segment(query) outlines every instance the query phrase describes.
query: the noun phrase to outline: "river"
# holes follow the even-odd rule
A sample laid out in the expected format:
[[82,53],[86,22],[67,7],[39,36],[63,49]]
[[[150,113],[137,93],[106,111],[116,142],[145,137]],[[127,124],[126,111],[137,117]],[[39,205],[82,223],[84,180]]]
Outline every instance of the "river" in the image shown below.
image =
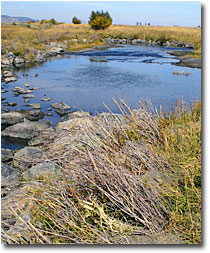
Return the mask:
[[[182,98],[188,103],[201,98],[201,70],[196,68],[180,67],[173,64],[179,61],[167,53],[172,48],[132,45],[124,45],[126,46],[115,47],[105,50],[82,53],[66,54],[47,61],[43,64],[30,69],[20,69],[18,72],[18,81],[7,84],[2,84],[4,90],[9,91],[1,96],[6,99],[2,103],[9,102],[13,101],[18,104],[11,110],[22,109],[26,110],[31,108],[27,104],[40,102],[42,106],[42,110],[45,114],[51,103],[58,102],[63,102],[69,105],[72,110],[82,109],[93,114],[107,111],[105,105],[112,111],[116,113],[120,111],[111,98],[120,98],[125,99],[132,108],[136,108],[140,99],[149,99],[156,106],[162,105],[166,108],[170,108],[177,99]],[[30,83],[30,88],[39,87],[42,89],[32,91],[36,98],[31,98],[29,103],[25,103],[23,95],[15,96],[12,90],[15,86],[24,87],[24,83]],[[44,119],[50,120],[54,127],[60,120],[60,116],[52,109],[53,116],[46,116]],[[189,72],[189,75],[176,75],[172,73],[180,71]],[[43,97],[49,97],[53,100],[46,102],[39,101]]]

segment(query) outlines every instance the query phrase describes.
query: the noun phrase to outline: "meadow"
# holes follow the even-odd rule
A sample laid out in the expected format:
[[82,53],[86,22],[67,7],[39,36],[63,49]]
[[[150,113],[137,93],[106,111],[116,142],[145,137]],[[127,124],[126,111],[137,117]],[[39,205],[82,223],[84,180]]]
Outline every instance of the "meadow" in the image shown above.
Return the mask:
[[[180,41],[187,43],[193,43],[196,51],[195,56],[200,56],[201,52],[201,28],[179,27],[155,26],[137,26],[113,25],[104,30],[94,30],[87,24],[60,24],[56,25],[50,24],[30,23],[32,24],[20,25],[8,25],[2,24],[2,53],[13,51],[16,55],[25,56],[29,61],[34,59],[35,51],[33,50],[44,50],[46,45],[51,42],[64,43],[68,50],[78,50],[84,48],[92,47],[98,45],[103,45],[103,38],[116,38],[143,39],[155,41],[155,40],[160,39],[168,40],[169,42],[173,40]],[[74,41],[76,38],[77,42]]]

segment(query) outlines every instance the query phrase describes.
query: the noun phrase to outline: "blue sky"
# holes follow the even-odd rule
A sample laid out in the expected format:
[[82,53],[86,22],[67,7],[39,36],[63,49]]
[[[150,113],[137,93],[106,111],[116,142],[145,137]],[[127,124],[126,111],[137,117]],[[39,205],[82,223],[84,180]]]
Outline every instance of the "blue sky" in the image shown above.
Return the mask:
[[197,26],[201,24],[201,3],[194,1],[179,1],[175,2],[171,1],[165,1],[161,2],[155,1],[114,1],[65,1],[1,1],[1,14],[6,15],[28,17],[41,20],[42,18],[47,19],[54,18],[58,21],[61,21],[71,23],[72,17],[75,16],[87,23],[88,19],[92,10],[103,10],[109,12],[113,20],[113,24],[127,24],[134,25],[138,22],[145,23],[151,23],[151,25],[170,25],[193,26]]

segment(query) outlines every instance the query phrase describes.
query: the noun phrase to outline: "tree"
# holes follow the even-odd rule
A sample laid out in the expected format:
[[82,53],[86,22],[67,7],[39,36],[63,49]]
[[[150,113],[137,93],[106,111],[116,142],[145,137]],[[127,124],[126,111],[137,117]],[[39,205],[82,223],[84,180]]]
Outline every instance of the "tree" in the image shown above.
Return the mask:
[[72,19],[72,23],[75,24],[81,24],[81,20],[78,19],[78,18],[74,16]]
[[53,18],[49,20],[51,21],[48,23],[54,24],[52,25],[56,25],[58,22]]
[[91,16],[89,18],[89,22],[88,22],[91,27],[92,28],[96,30],[103,29],[107,28],[108,27],[112,24],[112,19],[109,14],[107,10],[107,12],[100,11],[102,12],[97,11],[97,12],[92,11]]

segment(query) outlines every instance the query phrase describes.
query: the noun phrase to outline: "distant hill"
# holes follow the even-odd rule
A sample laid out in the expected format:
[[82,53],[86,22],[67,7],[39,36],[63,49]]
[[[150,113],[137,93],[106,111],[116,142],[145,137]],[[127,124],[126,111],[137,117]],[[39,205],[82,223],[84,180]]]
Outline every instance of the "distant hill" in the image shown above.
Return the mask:
[[36,21],[36,20],[26,17],[13,17],[6,15],[1,15],[1,22],[4,23],[11,23],[15,22],[20,23],[30,21]]

